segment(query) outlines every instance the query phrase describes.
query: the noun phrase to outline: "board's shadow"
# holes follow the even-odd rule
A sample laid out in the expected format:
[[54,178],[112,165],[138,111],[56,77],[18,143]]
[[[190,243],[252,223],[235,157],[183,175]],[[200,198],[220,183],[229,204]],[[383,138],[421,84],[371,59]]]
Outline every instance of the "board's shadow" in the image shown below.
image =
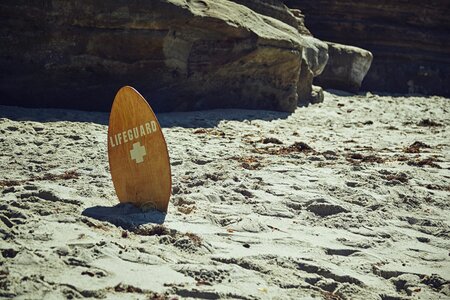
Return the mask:
[[107,206],[97,206],[86,208],[81,214],[102,221],[106,221],[120,227],[127,229],[134,229],[141,225],[152,223],[159,224],[163,224],[165,220],[166,214],[156,210],[147,210],[145,211],[129,203],[122,203],[111,207]]

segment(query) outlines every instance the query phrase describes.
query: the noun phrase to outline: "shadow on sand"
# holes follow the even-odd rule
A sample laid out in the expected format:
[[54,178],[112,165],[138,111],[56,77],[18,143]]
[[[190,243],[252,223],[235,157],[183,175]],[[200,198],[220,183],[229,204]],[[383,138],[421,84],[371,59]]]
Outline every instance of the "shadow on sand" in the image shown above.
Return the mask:
[[122,203],[112,207],[102,206],[97,206],[86,208],[81,214],[102,221],[106,221],[120,227],[127,229],[133,229],[141,225],[152,223],[157,224],[163,224],[165,220],[166,214],[155,210],[145,211],[129,203]]
[[[214,110],[209,110],[185,112],[157,113],[157,117],[160,123],[163,128],[179,127],[192,128],[211,128],[216,126],[222,121],[243,121],[260,120],[269,121],[288,118],[292,113],[261,110],[231,109],[216,109]],[[45,108],[28,108],[9,106],[0,106],[0,118],[5,118],[16,121],[56,122],[61,121],[97,123],[95,124],[108,125],[109,121],[109,112],[99,112],[59,109]]]

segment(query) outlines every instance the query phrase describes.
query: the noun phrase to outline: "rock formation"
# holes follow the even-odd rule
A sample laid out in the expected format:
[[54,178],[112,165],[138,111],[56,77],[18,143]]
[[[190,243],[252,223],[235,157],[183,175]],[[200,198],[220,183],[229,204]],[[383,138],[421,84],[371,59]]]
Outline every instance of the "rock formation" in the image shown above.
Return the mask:
[[373,57],[369,51],[359,48],[351,46],[332,43],[328,43],[328,49],[329,59],[323,72],[314,80],[316,84],[327,88],[340,89],[346,91],[357,92],[360,88],[363,80],[369,70]]
[[320,39],[340,43],[357,46],[368,50],[373,53],[374,59],[371,67],[363,84],[363,89],[369,90],[406,93],[414,93],[433,94],[450,96],[450,5],[448,1],[441,0],[431,1],[387,1],[323,0],[312,1],[300,0],[284,0],[288,7],[301,9],[306,16],[306,24],[314,36]]
[[268,16],[281,21],[297,29],[301,34],[306,35],[312,36],[310,32],[306,27],[304,23],[304,16],[299,9],[290,9],[280,0],[230,0],[232,1],[246,6],[256,12],[260,14]]
[[321,73],[328,58],[326,44],[310,36],[302,21],[302,15],[296,10],[291,11],[279,1],[273,1],[268,5],[263,1],[190,0],[147,0],[129,1],[121,0],[101,2],[86,0],[70,2],[60,0],[31,2],[6,0],[0,4],[0,67],[0,103],[29,106],[41,106],[109,110],[115,93],[121,85],[134,85],[149,101],[157,111],[165,111],[231,107],[293,111],[299,102],[310,101],[312,77]]

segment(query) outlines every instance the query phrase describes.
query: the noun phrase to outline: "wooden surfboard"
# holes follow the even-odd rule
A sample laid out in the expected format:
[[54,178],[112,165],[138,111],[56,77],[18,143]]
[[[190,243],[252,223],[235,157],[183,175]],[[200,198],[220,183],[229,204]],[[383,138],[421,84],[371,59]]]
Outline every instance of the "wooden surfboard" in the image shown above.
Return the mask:
[[120,202],[127,202],[146,209],[153,208],[166,213],[171,192],[171,175],[169,157],[166,143],[159,123],[152,109],[145,99],[133,87],[125,86],[119,90],[114,100],[111,111],[108,130],[108,153],[110,170],[115,190]]

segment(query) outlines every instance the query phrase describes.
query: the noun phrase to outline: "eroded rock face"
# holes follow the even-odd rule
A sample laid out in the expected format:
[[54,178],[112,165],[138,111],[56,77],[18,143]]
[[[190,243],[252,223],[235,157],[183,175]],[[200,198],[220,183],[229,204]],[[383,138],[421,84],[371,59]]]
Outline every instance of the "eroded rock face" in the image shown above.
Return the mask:
[[[302,91],[310,80],[299,76],[306,72],[316,75],[322,71],[328,58],[326,44],[310,36],[299,34],[301,17],[293,15],[282,3],[272,3],[279,10],[262,9],[260,14],[245,6],[225,0],[145,0],[131,1],[121,0],[101,2],[90,0],[71,2],[59,0],[47,1],[15,1],[7,0],[0,3],[0,41],[2,45],[0,52],[1,77],[0,82],[0,103],[17,105],[109,110],[115,93],[122,85],[132,85],[140,91],[157,111],[187,110],[230,107],[292,111],[297,107],[299,96],[308,95]],[[263,14],[272,11],[272,17]]]
[[304,24],[304,16],[300,9],[290,9],[284,4],[282,0],[230,0],[232,1],[246,6],[256,12],[260,14],[268,16],[281,21],[295,28],[302,34],[311,36],[311,34]]
[[314,79],[315,83],[326,88],[330,88],[353,92],[357,92],[360,88],[363,80],[369,70],[373,57],[369,51],[356,47],[327,42],[329,58],[326,66],[323,72],[319,76]]
[[301,9],[306,16],[306,24],[314,36],[320,39],[345,44],[357,46],[370,51],[374,57],[372,65],[363,83],[362,88],[368,90],[407,93],[437,94],[446,96],[450,95],[450,18],[450,3],[444,0],[428,1],[392,1],[320,0],[315,1],[297,0],[284,0],[288,7]]

